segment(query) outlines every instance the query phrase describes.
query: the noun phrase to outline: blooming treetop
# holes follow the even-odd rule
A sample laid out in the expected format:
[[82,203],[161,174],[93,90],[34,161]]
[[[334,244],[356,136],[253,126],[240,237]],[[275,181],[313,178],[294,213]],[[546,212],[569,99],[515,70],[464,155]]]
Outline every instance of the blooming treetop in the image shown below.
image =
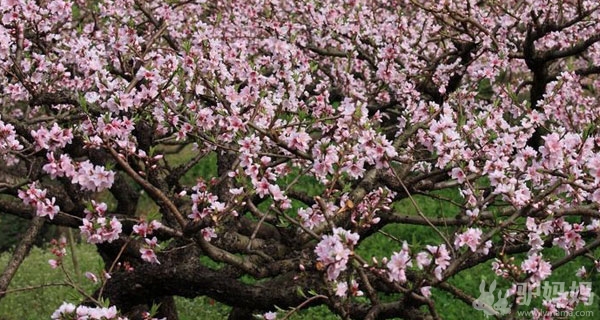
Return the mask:
[[[470,304],[474,299],[446,280],[478,264],[493,261],[493,270],[511,283],[526,282],[535,288],[556,269],[583,255],[591,272],[599,271],[600,148],[598,94],[600,86],[600,9],[597,1],[411,1],[280,1],[276,0],[182,1],[47,1],[1,0],[0,5],[0,159],[0,212],[33,219],[31,233],[41,221],[79,229],[84,240],[97,245],[106,265],[102,287],[87,300],[99,302],[106,296],[120,311],[99,304],[95,310],[64,303],[52,317],[65,320],[81,310],[111,319],[160,303],[159,313],[171,319],[172,295],[191,297],[207,295],[234,307],[231,316],[320,303],[344,317],[369,318],[439,316],[431,288],[439,288]],[[379,236],[390,244],[389,251],[379,256],[360,248],[364,240]],[[381,230],[389,224],[393,230],[425,230],[422,242],[403,232],[394,235]],[[156,215],[139,211],[141,193],[157,207]],[[441,212],[427,212],[419,198],[443,202]],[[566,310],[576,304],[558,305],[554,300],[543,303],[547,310]],[[565,256],[552,258],[543,251],[552,246],[562,248]],[[222,270],[206,266],[198,255],[220,263]],[[259,285],[238,281],[241,274],[262,280]],[[404,298],[384,303],[379,297],[398,293]],[[519,264],[508,256],[527,253]],[[63,252],[52,264],[59,267]],[[315,292],[311,298],[297,292]]]

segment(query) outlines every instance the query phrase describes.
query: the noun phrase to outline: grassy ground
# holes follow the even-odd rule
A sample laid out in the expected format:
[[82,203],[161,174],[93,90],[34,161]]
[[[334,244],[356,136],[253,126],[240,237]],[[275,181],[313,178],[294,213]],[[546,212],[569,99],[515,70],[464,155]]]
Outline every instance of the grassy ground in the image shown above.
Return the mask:
[[[31,289],[22,291],[12,292],[6,295],[0,302],[0,320],[35,319],[48,319],[54,310],[64,301],[75,302],[80,301],[81,297],[74,288],[66,286],[58,286],[38,287],[45,284],[61,284],[65,282],[65,278],[61,270],[51,268],[47,262],[54,257],[49,250],[35,247],[20,268],[11,283],[9,290]],[[101,270],[101,260],[95,251],[94,247],[86,245],[78,245],[75,250],[80,263],[80,269],[84,271],[94,271]],[[87,292],[93,292],[95,285],[81,275],[75,275],[71,262],[65,264],[66,269],[72,275],[74,280]],[[4,269],[10,257],[8,253],[0,255],[0,267]]]

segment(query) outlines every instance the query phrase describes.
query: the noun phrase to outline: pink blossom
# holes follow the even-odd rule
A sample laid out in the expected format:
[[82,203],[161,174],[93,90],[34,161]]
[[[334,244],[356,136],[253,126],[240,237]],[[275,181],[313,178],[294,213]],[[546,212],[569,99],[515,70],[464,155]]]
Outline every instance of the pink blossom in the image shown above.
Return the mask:
[[346,297],[347,295],[348,288],[348,284],[345,282],[337,282],[336,284],[335,295],[341,297]]
[[141,254],[141,258],[145,261],[151,263],[160,264],[160,263],[153,249],[148,248],[143,248],[139,250]]
[[210,242],[212,239],[217,237],[217,235],[214,229],[215,228],[208,227],[201,229],[201,233],[205,241],[206,241]]
[[146,222],[142,222],[139,224],[137,224],[133,226],[133,230],[134,232],[142,237],[146,237],[146,236],[148,232],[148,226]]
[[87,240],[88,243],[96,244],[106,242],[110,243],[115,240],[118,239],[122,231],[122,225],[115,216],[110,220],[104,217],[97,217],[92,216],[83,219],[83,224],[80,228],[82,237]]
[[59,206],[55,205],[55,197],[51,197],[53,198],[51,200],[46,198],[41,201],[37,201],[36,206],[37,211],[37,215],[43,217],[48,216],[51,221],[54,217],[54,216],[58,214],[60,209]]
[[466,245],[471,249],[471,251],[475,252],[481,240],[482,231],[477,228],[470,228],[462,234],[457,235],[454,244],[456,248],[460,248]]
[[51,267],[51,268],[56,269],[60,264],[60,262],[54,259],[50,259],[49,261],[48,259],[48,262]]
[[451,172],[451,176],[452,178],[457,180],[459,184],[460,183],[464,183],[466,176],[462,169],[457,167],[458,168],[453,168]]
[[46,190],[36,188],[36,183],[32,183],[27,190],[18,190],[18,197],[21,198],[26,205],[34,206],[36,209],[36,215],[42,217],[48,216],[52,220],[54,216],[58,214],[60,209],[59,206],[55,205],[56,198],[52,196],[51,200],[46,197]]
[[390,260],[387,265],[389,271],[390,281],[397,281],[404,284],[407,280],[405,272],[407,267],[412,266],[411,259],[409,253],[404,251],[396,252],[392,255]]
[[156,237],[151,238],[153,239],[144,239],[147,245],[151,248],[155,248],[157,245],[158,241]]
[[358,239],[358,235],[339,228],[334,230],[334,235],[324,235],[315,248],[315,252],[317,255],[317,260],[323,263],[327,269],[328,280],[335,280],[341,272],[346,270],[349,258],[352,253],[351,249]]
[[91,272],[87,271],[89,272],[85,272],[85,274],[84,274],[86,278],[87,278],[94,283],[97,283],[98,281],[98,279],[96,275]]
[[364,165],[364,161],[363,159],[360,159],[356,160],[349,160],[345,162],[343,167],[342,168],[343,171],[348,173],[352,178],[356,179],[362,177],[365,171]]
[[325,217],[318,210],[314,210],[311,208],[301,208],[299,209],[298,210],[298,215],[302,220],[304,226],[310,229],[312,229],[317,226],[325,222]]
[[64,318],[62,316],[70,315],[71,314],[75,311],[76,307],[75,305],[69,303],[63,302],[63,304],[51,315],[51,319],[60,319]]
[[583,283],[581,283],[580,282],[578,290],[579,288],[578,296],[581,301],[586,302],[590,301],[591,303],[592,291],[591,285],[587,285]]
[[118,317],[118,312],[115,306],[107,307],[109,308],[101,307],[96,307],[80,306],[76,307],[75,305],[65,302],[52,314],[51,319],[70,319],[74,317],[77,319],[108,319],[106,320],[115,319],[125,319],[127,318]]
[[364,295],[364,293],[363,291],[359,289],[359,285],[357,281],[354,279],[352,279],[351,284],[351,289],[350,287],[351,295],[354,296],[359,297]]
[[64,148],[68,144],[72,142],[73,136],[71,129],[63,129],[59,127],[57,123],[54,123],[50,131],[43,127],[42,127],[37,130],[32,130],[31,135],[34,139],[36,143],[36,150],[46,149],[51,151],[55,151],[59,149]]
[[282,191],[281,191],[279,186],[277,185],[269,185],[268,189],[272,196],[274,201],[282,201],[286,199],[286,197]]
[[431,257],[431,254],[427,252],[419,252],[416,257],[415,262],[416,260],[416,264],[419,269],[423,269],[423,267],[426,267],[430,265],[432,261]]
[[427,298],[431,297],[431,287],[429,286],[425,286],[421,287],[420,291],[423,296]]
[[300,150],[298,151],[306,152],[308,149],[308,144],[311,140],[310,136],[305,132],[301,131],[302,132],[297,132],[293,131],[289,136],[285,138],[290,148]]
[[81,186],[83,190],[97,191],[101,191],[105,189],[110,188],[114,182],[115,172],[106,170],[104,167],[91,164],[88,159],[86,161],[79,163],[79,167],[73,175],[72,180],[73,183],[77,183]]
[[270,192],[269,188],[271,187],[270,183],[264,178],[262,178],[255,186],[257,193],[261,198],[268,194]]
[[426,248],[429,253],[433,255],[436,268],[434,269],[434,273],[437,279],[441,281],[443,272],[450,264],[451,258],[446,248],[445,244],[438,246],[433,246],[427,245]]
[[7,154],[12,153],[10,152],[18,151],[23,149],[23,145],[18,140],[14,126],[12,124],[8,124],[1,120],[0,116],[0,158],[8,159]]
[[261,145],[261,141],[256,136],[252,135],[252,136],[244,138],[244,139],[240,141],[240,152],[251,155],[251,156],[255,154],[260,150]]
[[543,260],[541,255],[534,253],[527,258],[521,265],[521,269],[527,273],[531,274],[531,283],[538,283],[542,280],[546,279],[552,272],[551,268],[551,264]]
[[585,266],[581,266],[576,272],[576,276],[580,278],[585,278],[587,276],[587,272]]

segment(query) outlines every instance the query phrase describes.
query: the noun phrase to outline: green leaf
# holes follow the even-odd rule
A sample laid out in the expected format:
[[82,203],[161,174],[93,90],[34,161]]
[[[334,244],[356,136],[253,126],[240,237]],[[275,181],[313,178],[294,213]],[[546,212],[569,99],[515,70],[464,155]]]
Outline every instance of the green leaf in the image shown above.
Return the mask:
[[491,99],[494,94],[493,88],[489,79],[485,78],[478,82],[477,98],[482,99]]
[[78,5],[74,4],[72,6],[72,19],[75,21],[79,20],[81,16],[81,11]]
[[191,41],[189,40],[185,40],[184,42],[183,40],[182,46],[183,50],[187,53],[189,54],[189,53],[191,49]]
[[305,294],[300,286],[298,286],[296,290],[297,294],[302,297],[305,298],[307,298],[306,294]]
[[160,303],[156,304],[152,304],[150,311],[149,309],[150,317],[151,317],[155,316],[158,312],[159,306],[160,308]]
[[79,93],[78,96],[78,102],[83,111],[87,114],[88,113],[88,109],[87,102],[83,94]]
[[316,61],[312,61],[309,63],[311,72],[315,72],[318,69],[319,65]]
[[584,129],[583,133],[582,138],[583,141],[587,140],[587,139],[591,134],[595,133],[597,125],[595,123],[591,123]]
[[110,299],[108,298],[100,297],[98,300],[98,301],[101,306],[101,307],[108,308],[110,307]]
[[150,222],[154,220],[160,221],[162,217],[159,211],[157,210],[153,210],[146,213],[148,214],[146,215],[148,222]]

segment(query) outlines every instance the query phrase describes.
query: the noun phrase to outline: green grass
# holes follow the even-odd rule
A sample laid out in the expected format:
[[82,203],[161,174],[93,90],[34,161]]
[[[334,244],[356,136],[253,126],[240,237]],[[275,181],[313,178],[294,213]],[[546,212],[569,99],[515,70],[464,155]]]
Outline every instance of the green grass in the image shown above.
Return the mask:
[[[0,302],[0,320],[43,319],[48,319],[54,310],[58,308],[63,301],[74,302],[81,301],[81,297],[74,288],[66,286],[59,286],[39,287],[40,285],[65,283],[65,277],[60,269],[52,269],[47,262],[54,257],[49,250],[35,247],[18,270],[9,287],[9,291],[30,288],[27,290],[8,293]],[[87,245],[78,245],[75,250],[80,266],[81,274],[86,271],[97,273],[102,268],[102,262],[94,247]],[[93,292],[96,285],[82,275],[78,276],[73,273],[73,267],[69,256],[64,267],[85,292]],[[9,253],[5,253],[0,256],[0,268],[4,269],[10,257]]]

